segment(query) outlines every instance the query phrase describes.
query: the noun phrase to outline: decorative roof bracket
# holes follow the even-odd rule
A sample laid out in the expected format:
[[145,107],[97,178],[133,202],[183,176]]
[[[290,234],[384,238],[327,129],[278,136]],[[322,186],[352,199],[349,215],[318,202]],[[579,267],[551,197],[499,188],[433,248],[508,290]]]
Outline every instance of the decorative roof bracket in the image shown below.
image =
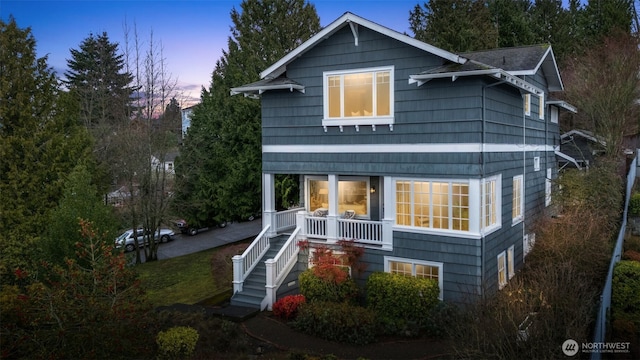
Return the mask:
[[354,37],[355,42],[355,46],[358,46],[358,41],[359,37],[358,30],[358,24],[351,21],[348,21],[352,32]]

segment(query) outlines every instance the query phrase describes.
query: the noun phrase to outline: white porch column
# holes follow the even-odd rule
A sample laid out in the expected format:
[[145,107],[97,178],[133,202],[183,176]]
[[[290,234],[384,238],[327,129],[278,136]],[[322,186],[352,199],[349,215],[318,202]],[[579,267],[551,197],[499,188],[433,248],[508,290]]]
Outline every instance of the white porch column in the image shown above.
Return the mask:
[[300,231],[298,235],[299,238],[304,237],[306,237],[307,234],[306,223],[305,219],[307,214],[306,211],[302,210],[304,211],[298,211],[296,214],[296,227],[300,229]]
[[263,205],[263,227],[270,225],[267,235],[269,237],[275,236],[277,233],[277,226],[275,204],[275,174],[263,173],[263,181],[262,190],[263,197],[262,201]]
[[329,195],[328,193],[329,201],[329,206],[327,218],[327,240],[329,243],[333,243],[337,242],[338,238],[338,220],[339,216],[338,211],[338,175],[333,174],[329,174],[328,179]]
[[383,180],[383,204],[382,235],[382,246],[384,250],[391,250],[393,247],[393,225],[395,222],[395,196],[396,192],[391,177],[385,176]]

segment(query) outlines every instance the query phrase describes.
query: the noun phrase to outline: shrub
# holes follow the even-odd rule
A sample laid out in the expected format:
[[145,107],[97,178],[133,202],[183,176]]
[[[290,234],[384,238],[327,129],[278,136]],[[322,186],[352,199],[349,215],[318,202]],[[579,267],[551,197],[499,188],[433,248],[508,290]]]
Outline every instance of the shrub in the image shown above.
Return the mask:
[[617,263],[614,269],[612,289],[612,308],[613,318],[619,320],[629,320],[640,326],[640,262],[623,260]]
[[195,349],[199,336],[197,330],[186,326],[180,326],[176,327],[172,327],[166,331],[162,331],[158,333],[156,341],[158,345],[160,356],[164,358],[174,359],[178,359],[191,356]]
[[640,193],[634,193],[631,197],[629,203],[629,215],[634,216],[640,216]]
[[278,317],[285,320],[290,320],[295,318],[298,312],[298,309],[301,304],[305,303],[306,299],[305,299],[304,295],[299,294],[297,295],[292,295],[286,296],[280,299],[274,303],[273,308],[273,312],[274,316]]
[[300,311],[296,320],[293,324],[294,328],[305,333],[333,341],[361,345],[373,342],[375,338],[376,324],[376,318],[375,313],[367,309],[346,303],[317,302],[307,303],[300,307]]
[[386,332],[400,332],[407,333],[407,327],[413,323],[422,326],[426,325],[430,313],[438,304],[439,286],[437,281],[431,279],[410,277],[404,275],[379,272],[371,274],[367,281],[367,305],[379,315]]
[[345,273],[345,278],[342,282],[333,281],[317,275],[313,268],[307,270],[300,274],[299,279],[300,287],[300,291],[305,298],[309,301],[343,302],[354,300],[359,292],[354,280],[349,277],[346,269],[335,266],[331,266],[335,269]]

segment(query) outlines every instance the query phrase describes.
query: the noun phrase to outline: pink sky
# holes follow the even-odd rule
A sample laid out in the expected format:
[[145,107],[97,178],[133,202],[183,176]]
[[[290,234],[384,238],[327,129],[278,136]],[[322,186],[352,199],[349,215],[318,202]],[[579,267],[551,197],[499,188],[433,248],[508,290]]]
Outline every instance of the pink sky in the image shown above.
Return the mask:
[[[231,26],[230,13],[234,6],[239,12],[241,0],[135,0],[131,1],[117,0],[48,0],[43,1],[27,0],[1,0],[0,5],[0,18],[6,21],[12,15],[21,28],[30,27],[37,43],[38,56],[48,55],[48,63],[62,78],[71,49],[78,49],[80,44],[91,33],[98,34],[106,31],[111,41],[123,44],[124,34],[123,26],[126,22],[130,28],[136,25],[140,39],[147,42],[152,31],[154,39],[162,42],[164,53],[171,77],[177,80],[181,95],[177,97],[184,108],[200,100],[200,88],[210,86],[210,78],[216,62],[222,55],[222,50],[226,48]],[[400,32],[409,32],[409,11],[422,2],[401,0],[393,1],[361,0],[341,1],[311,1],[315,6],[323,27],[348,11]]]

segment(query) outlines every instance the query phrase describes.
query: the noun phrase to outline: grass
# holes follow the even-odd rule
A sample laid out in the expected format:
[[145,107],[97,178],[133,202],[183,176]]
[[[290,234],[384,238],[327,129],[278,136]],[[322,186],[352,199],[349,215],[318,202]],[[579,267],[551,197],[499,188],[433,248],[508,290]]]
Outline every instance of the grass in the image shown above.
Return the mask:
[[215,252],[219,251],[219,247],[195,253],[169,259],[141,264],[136,266],[142,285],[146,289],[149,300],[154,307],[160,306],[171,305],[175,303],[194,304],[231,289],[231,283],[217,283],[212,275],[211,266],[211,260]]

